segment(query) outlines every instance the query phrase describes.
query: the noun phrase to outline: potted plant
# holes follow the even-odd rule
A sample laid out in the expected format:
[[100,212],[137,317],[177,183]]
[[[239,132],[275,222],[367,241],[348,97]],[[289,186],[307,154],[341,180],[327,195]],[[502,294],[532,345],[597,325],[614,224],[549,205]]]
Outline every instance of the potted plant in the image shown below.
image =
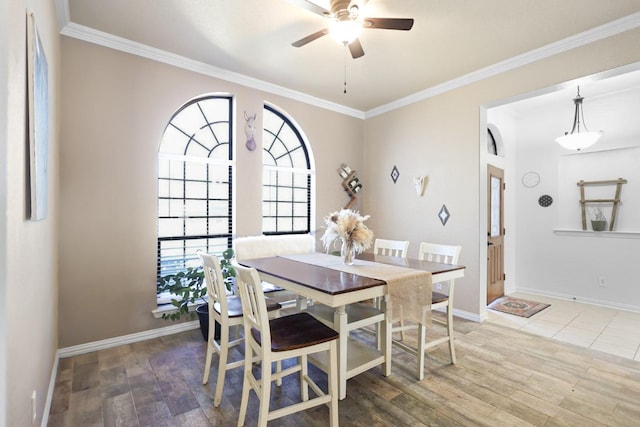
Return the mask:
[[[157,288],[157,293],[168,292],[173,295],[170,303],[177,308],[177,311],[170,313],[163,313],[162,318],[166,320],[178,320],[185,316],[192,319],[197,315],[199,319],[201,331],[204,339],[208,340],[209,323],[208,306],[205,296],[207,295],[207,288],[204,282],[204,270],[200,267],[188,267],[187,270],[173,274],[162,276],[159,280]],[[220,262],[222,273],[226,288],[230,291],[234,287],[235,271],[230,263],[235,253],[232,249],[228,249],[223,252]],[[219,339],[220,333],[220,326],[216,321],[214,338]],[[195,309],[195,313],[188,307],[200,303]]]
[[605,217],[602,211],[599,207],[597,207],[591,211],[593,213],[591,222],[593,231],[604,231],[606,228],[606,224],[607,222]]

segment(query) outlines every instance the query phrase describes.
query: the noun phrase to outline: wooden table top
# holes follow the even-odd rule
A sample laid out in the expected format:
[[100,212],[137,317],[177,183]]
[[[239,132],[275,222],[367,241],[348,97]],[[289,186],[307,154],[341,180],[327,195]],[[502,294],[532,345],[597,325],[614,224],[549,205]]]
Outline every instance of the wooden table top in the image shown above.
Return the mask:
[[346,273],[331,269],[276,256],[272,257],[260,258],[238,261],[242,265],[254,268],[260,272],[307,287],[313,288],[325,293],[333,295],[356,291],[373,287],[387,285],[384,281],[357,275],[357,274]]
[[[342,272],[329,268],[313,265],[278,256],[238,261],[242,265],[254,268],[260,272],[332,295],[336,295],[348,292],[352,292],[377,286],[387,285],[385,281],[355,274]],[[359,255],[355,258],[368,261],[400,266],[430,272],[435,275],[465,268],[464,266],[386,256],[364,253]]]
[[375,255],[372,253],[363,253],[356,256],[356,259],[360,259],[368,261],[405,267],[418,270],[428,271],[435,275],[457,270],[465,269],[465,267],[461,265],[447,264],[408,258],[393,257],[391,256]]

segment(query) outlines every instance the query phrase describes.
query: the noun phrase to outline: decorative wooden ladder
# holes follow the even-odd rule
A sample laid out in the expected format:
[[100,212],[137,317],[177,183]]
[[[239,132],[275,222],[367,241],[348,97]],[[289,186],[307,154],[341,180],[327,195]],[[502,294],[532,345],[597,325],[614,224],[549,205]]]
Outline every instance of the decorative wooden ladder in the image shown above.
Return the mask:
[[[587,230],[586,215],[586,203],[611,203],[613,204],[610,222],[608,231],[613,231],[618,205],[621,201],[621,192],[622,184],[627,183],[627,179],[619,178],[616,180],[588,181],[581,180],[577,184],[580,188],[580,193],[581,199],[580,199],[582,219],[582,229]],[[616,184],[616,191],[613,199],[585,199],[585,186],[594,186],[613,185]]]

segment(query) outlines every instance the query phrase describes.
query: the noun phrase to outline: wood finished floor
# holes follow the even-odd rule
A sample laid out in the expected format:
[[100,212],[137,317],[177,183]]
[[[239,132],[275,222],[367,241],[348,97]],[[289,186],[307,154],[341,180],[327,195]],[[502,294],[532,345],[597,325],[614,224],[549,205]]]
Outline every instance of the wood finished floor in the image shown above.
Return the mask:
[[[379,367],[348,380],[347,398],[339,403],[340,424],[344,426],[587,426],[640,426],[640,362],[583,348],[490,323],[479,324],[456,319],[456,336],[457,364],[450,366],[446,344],[427,354],[425,379],[419,383],[415,378],[413,357],[394,349],[392,377],[384,378]],[[48,426],[236,426],[241,394],[242,368],[227,373],[222,403],[219,408],[212,407],[218,356],[214,356],[209,384],[201,385],[206,346],[198,329],[173,335],[60,360]],[[321,407],[270,422],[275,426],[328,426],[328,408]],[[272,407],[297,399],[298,385],[295,375],[285,381],[281,389],[272,387]],[[246,425],[256,425],[257,399],[251,394]],[[324,389],[327,376],[311,368],[311,374]],[[372,339],[366,333],[361,339]]]

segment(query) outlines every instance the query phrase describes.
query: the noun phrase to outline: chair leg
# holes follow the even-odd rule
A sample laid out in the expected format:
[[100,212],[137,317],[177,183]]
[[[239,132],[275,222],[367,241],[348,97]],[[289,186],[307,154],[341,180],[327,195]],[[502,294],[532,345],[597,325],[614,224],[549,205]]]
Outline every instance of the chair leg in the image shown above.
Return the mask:
[[447,307],[447,331],[449,339],[449,347],[451,360],[452,364],[456,364],[456,357],[454,343],[453,319],[453,312],[452,308],[449,304]]
[[418,343],[416,356],[417,358],[417,376],[419,380],[424,380],[424,373],[425,351],[426,329],[422,323],[418,323],[418,338],[417,336]]
[[208,340],[207,347],[207,351],[205,364],[203,377],[202,382],[203,385],[208,383],[208,381],[210,373],[210,367],[212,360],[213,353],[215,348],[211,340],[213,340],[213,336],[211,336]]
[[271,379],[271,360],[262,360],[261,378],[259,382],[260,386],[259,395],[260,402],[258,416],[258,427],[266,427],[268,418],[270,402]]
[[335,339],[330,345],[329,354],[329,373],[328,384],[329,388],[328,392],[330,393],[331,399],[329,407],[330,413],[330,427],[338,427],[339,423],[338,408],[338,393],[339,395],[337,372],[338,374],[337,351],[337,344]]
[[238,426],[240,427],[244,426],[244,423],[246,415],[250,391],[252,387],[249,377],[252,373],[252,367],[253,351],[250,345],[246,344],[244,367],[243,379],[242,394],[239,415],[238,422]]
[[306,378],[308,375],[308,371],[307,356],[303,355],[298,358],[298,362],[301,366],[300,373],[300,384],[301,390],[300,388],[301,398],[303,402],[309,400],[308,384]]
[[[276,372],[279,373],[282,371],[282,361],[278,360],[276,363]],[[282,377],[278,377],[280,378],[276,379],[276,384],[277,386],[281,386],[282,384]]]
[[219,360],[218,373],[214,401],[214,407],[219,407],[221,400],[223,391],[224,383],[226,372],[226,366],[228,358],[229,346],[229,327],[225,328],[221,328],[220,347]]

